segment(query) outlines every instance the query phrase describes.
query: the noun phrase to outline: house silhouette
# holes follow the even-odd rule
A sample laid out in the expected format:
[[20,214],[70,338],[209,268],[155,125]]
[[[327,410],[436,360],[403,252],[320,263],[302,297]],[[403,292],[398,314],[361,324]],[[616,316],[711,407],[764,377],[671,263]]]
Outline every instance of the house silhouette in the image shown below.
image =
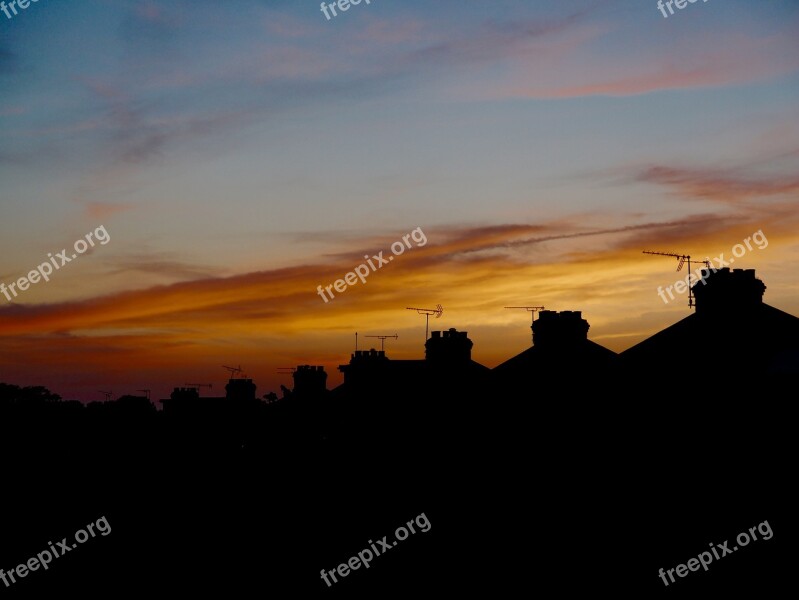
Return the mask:
[[766,287],[753,270],[723,268],[717,271],[703,270],[704,279],[692,285],[696,306],[694,313],[621,353],[622,369],[627,372],[661,374],[670,372],[669,365],[681,364],[716,371],[721,367],[734,368],[739,378],[747,375],[751,378],[771,374],[799,374],[799,318],[766,304],[762,300]]
[[[347,579],[346,585],[364,586],[364,595],[338,584],[349,597],[372,596],[383,590],[447,589],[454,583],[472,593],[480,581],[497,596],[528,584],[531,571],[540,586],[560,585],[578,570],[589,586],[636,587],[634,597],[655,597],[665,591],[656,569],[674,565],[711,540],[717,542],[768,518],[779,536],[794,509],[790,478],[795,434],[780,376],[795,379],[799,364],[799,319],[762,302],[765,285],[750,271],[721,269],[695,286],[696,312],[619,355],[588,339],[589,324],[580,311],[543,311],[533,325],[533,345],[491,370],[472,359],[473,342],[463,330],[434,331],[425,344],[424,360],[392,360],[382,350],[357,350],[340,369],[345,382],[329,391],[324,367],[298,364],[282,399],[259,400],[251,378],[230,378],[224,397],[201,397],[197,387],[177,387],[157,412],[146,397],[125,396],[106,403],[65,402],[47,390],[0,384],[0,451],[22,467],[5,472],[7,513],[0,567],[18,563],[55,534],[65,536],[86,521],[74,515],[107,516],[115,531],[102,544],[88,545],[62,562],[44,576],[25,579],[36,597],[92,585],[102,597],[137,586],[147,594],[159,576],[180,593],[206,593],[210,581],[236,597],[267,584],[274,591],[313,596],[324,589],[317,569],[333,567],[422,511],[431,519],[434,533],[413,537],[374,568]],[[772,575],[789,574],[792,557],[773,542],[758,543],[735,568],[720,565],[683,583],[716,595],[722,579],[738,594],[743,571],[760,594]],[[519,543],[534,538],[537,551],[485,552]],[[601,540],[601,552],[573,554],[579,540]],[[480,557],[479,569],[463,570]]]
[[[616,353],[588,339],[589,324],[580,311],[541,311],[537,320],[532,323],[533,346],[493,368],[494,381],[506,393],[529,388],[532,381],[541,386],[567,382],[571,386],[579,384],[597,384],[596,378],[607,378],[614,373],[618,357]],[[559,375],[558,381],[553,380],[553,375]],[[587,375],[591,378],[583,379]]]

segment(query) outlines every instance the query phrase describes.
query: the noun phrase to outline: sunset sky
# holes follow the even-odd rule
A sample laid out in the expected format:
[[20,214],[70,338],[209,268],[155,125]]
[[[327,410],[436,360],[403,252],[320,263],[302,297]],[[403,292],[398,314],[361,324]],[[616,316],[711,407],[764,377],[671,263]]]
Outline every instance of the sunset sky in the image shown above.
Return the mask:
[[[0,294],[0,382],[46,386],[68,399],[101,400],[100,389],[122,394],[149,387],[155,400],[187,382],[210,382],[219,396],[228,376],[222,365],[241,365],[264,394],[292,381],[276,369],[304,363],[326,365],[329,388],[342,381],[336,366],[348,362],[355,335],[399,334],[385,343],[391,358],[422,358],[425,319],[404,307],[445,307],[430,329],[465,329],[474,343],[473,358],[491,368],[530,346],[530,314],[506,305],[543,305],[552,310],[582,310],[592,340],[619,352],[689,314],[685,293],[666,305],[656,291],[677,281],[676,259],[642,255],[644,249],[729,259],[732,247],[760,230],[769,243],[737,258],[733,267],[754,268],[767,287],[765,302],[799,316],[799,4],[794,0],[712,0],[690,4],[665,19],[653,0],[465,1],[371,0],[327,20],[318,1],[99,0],[76,2],[41,0],[9,19],[0,12],[0,281],[7,286],[102,225],[111,237],[9,301]],[[316,293],[397,240],[420,226],[427,239],[326,304]],[[362,339],[361,349],[381,343]]]

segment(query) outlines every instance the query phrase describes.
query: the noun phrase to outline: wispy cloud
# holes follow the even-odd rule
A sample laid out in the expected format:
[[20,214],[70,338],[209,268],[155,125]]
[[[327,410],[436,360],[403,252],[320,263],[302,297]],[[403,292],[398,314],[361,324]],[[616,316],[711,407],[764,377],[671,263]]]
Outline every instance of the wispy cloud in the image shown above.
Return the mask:
[[149,252],[141,251],[136,253],[116,254],[113,259],[109,259],[106,263],[110,275],[125,273],[133,274],[137,273],[163,276],[172,281],[177,280],[194,280],[215,277],[222,275],[219,269],[208,266],[194,264],[181,259],[175,252]]
[[[310,307],[321,301],[315,294],[316,285],[337,279],[362,261],[363,248],[375,241],[370,237],[357,244],[357,251],[332,255],[330,262],[257,272],[222,278],[214,269],[187,264],[171,254],[145,253],[114,258],[110,268],[113,272],[137,271],[193,280],[74,302],[0,309],[0,325],[8,335],[103,328],[152,327],[222,327],[256,318],[264,320],[262,325],[280,329],[310,318],[296,312],[297,307]],[[389,268],[375,272],[368,281],[369,295],[401,303],[412,287],[408,282],[423,279],[427,285],[440,285],[436,281],[459,280],[459,288],[474,285],[490,271],[492,280],[507,277],[517,279],[520,269],[541,268],[542,272],[559,273],[568,265],[594,261],[598,252],[568,244],[557,249],[551,248],[534,257],[517,254],[516,250],[553,242],[571,242],[606,236],[599,256],[606,260],[631,251],[638,252],[642,240],[670,241],[700,236],[718,236],[720,232],[741,224],[733,218],[721,219],[709,215],[697,219],[632,224],[622,227],[593,229],[582,227],[583,218],[576,217],[573,224],[565,220],[543,224],[451,227],[427,232],[428,245],[409,250]],[[335,305],[354,315],[371,307],[346,301]],[[387,249],[393,238],[386,237],[380,247]],[[362,292],[356,291],[344,297],[352,299]]]
[[133,209],[134,205],[127,203],[99,202],[87,202],[85,208],[87,217],[93,220],[105,220],[113,215]]
[[[511,81],[499,84],[495,97],[566,98],[590,96],[631,96],[669,90],[699,89],[748,84],[772,79],[799,71],[799,55],[796,51],[795,32],[786,26],[785,31],[765,37],[737,32],[719,32],[707,35],[691,44],[675,45],[666,52],[653,52],[645,48],[635,54],[607,55],[589,47],[588,43],[596,40],[598,36],[577,38],[571,47],[567,46],[544,62],[539,61],[514,69]],[[605,36],[619,34],[614,31],[605,31]]]
[[665,186],[674,189],[677,194],[687,198],[705,199],[727,203],[787,194],[799,194],[799,176],[774,174],[757,177],[744,173],[737,169],[707,169],[660,166],[649,166],[636,175],[636,180]]
[[168,5],[161,2],[156,3],[151,0],[141,0],[130,6],[120,24],[119,30],[122,39],[136,48],[138,53],[144,50],[165,52],[173,49],[176,38],[175,34],[181,24],[179,13],[186,7]]
[[[130,381],[129,364],[137,364],[137,376],[147,373],[151,381],[169,383],[176,375],[157,371],[167,365],[184,374],[203,364],[218,364],[218,357],[234,351],[241,360],[261,365],[259,385],[273,380],[274,367],[289,360],[340,363],[343,332],[379,327],[388,322],[413,326],[402,308],[417,300],[445,298],[452,325],[461,327],[467,322],[503,324],[505,300],[532,292],[538,301],[565,309],[609,306],[636,299],[654,289],[644,271],[660,272],[658,264],[641,259],[641,250],[650,247],[690,247],[697,255],[716,254],[753,231],[751,214],[720,216],[708,214],[684,220],[637,223],[616,227],[586,228],[586,214],[540,223],[484,226],[464,225],[425,229],[429,244],[408,250],[389,266],[371,274],[365,285],[358,284],[326,305],[315,293],[316,285],[332,283],[362,261],[363,247],[387,248],[397,235],[347,237],[347,245],[358,250],[328,255],[329,261],[220,278],[209,269],[186,263],[174,254],[145,252],[112,259],[111,268],[187,278],[193,280],[104,295],[73,302],[0,306],[0,352],[14,358],[7,364],[26,377],[45,364],[65,381],[91,364],[101,380]],[[659,326],[663,316],[641,323],[625,321],[624,327],[602,326],[603,335],[630,346]],[[771,248],[780,246],[771,222],[761,219],[756,226],[768,232]],[[491,351],[498,361],[508,356],[499,340]]]

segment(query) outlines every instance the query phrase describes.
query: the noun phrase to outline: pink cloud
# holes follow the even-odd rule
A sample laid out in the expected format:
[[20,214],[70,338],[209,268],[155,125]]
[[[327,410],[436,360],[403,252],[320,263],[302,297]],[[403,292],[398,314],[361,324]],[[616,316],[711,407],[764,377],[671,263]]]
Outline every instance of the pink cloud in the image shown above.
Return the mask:
[[275,11],[269,11],[264,26],[266,32],[272,36],[277,36],[287,38],[305,38],[318,35],[320,31],[319,25],[313,25],[306,19],[302,19],[283,13]]
[[382,44],[399,44],[417,42],[422,39],[422,32],[424,28],[424,24],[420,21],[413,20],[389,21],[368,17],[364,18],[366,25],[353,38],[362,42],[372,42]]
[[86,215],[93,220],[103,220],[115,214],[133,209],[133,205],[124,203],[100,202],[89,202],[86,206]]
[[781,176],[773,175],[767,178],[756,178],[743,173],[726,170],[679,168],[663,166],[653,166],[645,169],[637,175],[636,180],[672,187],[682,196],[728,202],[786,194],[799,194],[799,176]]
[[724,34],[719,31],[694,44],[676,45],[665,52],[658,46],[656,54],[644,48],[633,56],[603,56],[587,47],[592,37],[574,38],[570,44],[549,47],[544,60],[530,61],[516,67],[506,83],[501,84],[494,97],[563,98],[598,95],[611,96],[631,96],[666,90],[704,88],[746,84],[770,79],[799,71],[799,55],[794,37],[786,34],[777,34],[764,39],[742,34]]

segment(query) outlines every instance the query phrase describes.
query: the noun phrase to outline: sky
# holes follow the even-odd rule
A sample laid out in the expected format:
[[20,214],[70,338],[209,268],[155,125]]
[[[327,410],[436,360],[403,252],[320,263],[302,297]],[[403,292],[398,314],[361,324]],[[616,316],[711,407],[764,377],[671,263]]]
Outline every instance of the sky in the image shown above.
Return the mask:
[[[78,3],[40,0],[8,18],[0,11],[0,282],[7,287],[52,258],[53,274],[0,296],[0,382],[46,386],[65,397],[89,401],[150,389],[154,400],[189,382],[206,382],[221,396],[229,365],[241,367],[264,395],[292,381],[277,369],[302,364],[325,365],[329,388],[342,381],[336,366],[348,362],[358,332],[360,349],[380,346],[367,335],[399,335],[384,342],[390,358],[423,358],[425,318],[405,307],[445,308],[430,328],[466,330],[474,343],[473,358],[491,368],[529,347],[531,314],[512,305],[581,311],[590,324],[589,339],[620,352],[690,314],[685,292],[666,302],[657,292],[684,277],[675,258],[641,254],[653,250],[727,261],[736,248],[735,267],[754,269],[767,286],[764,302],[799,316],[799,4],[794,1],[713,0],[691,3],[664,18],[655,0],[456,1],[372,0],[326,18],[318,1],[90,0]],[[318,292],[353,270],[415,230],[402,252],[326,302]],[[74,243],[94,231],[101,240],[76,253]]]

